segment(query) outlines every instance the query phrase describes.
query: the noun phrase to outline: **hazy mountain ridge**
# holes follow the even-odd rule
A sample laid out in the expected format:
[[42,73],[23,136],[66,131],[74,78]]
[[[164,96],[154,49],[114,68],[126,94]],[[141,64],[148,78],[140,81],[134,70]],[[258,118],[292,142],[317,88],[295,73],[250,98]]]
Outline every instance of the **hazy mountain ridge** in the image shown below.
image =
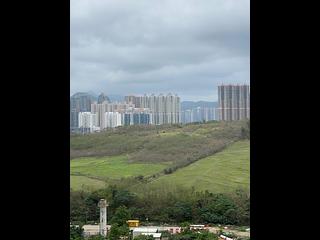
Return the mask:
[[182,101],[181,104],[181,110],[183,111],[189,109],[197,108],[198,107],[202,107],[213,108],[218,107],[218,102],[201,101],[196,101],[198,102],[192,101]]

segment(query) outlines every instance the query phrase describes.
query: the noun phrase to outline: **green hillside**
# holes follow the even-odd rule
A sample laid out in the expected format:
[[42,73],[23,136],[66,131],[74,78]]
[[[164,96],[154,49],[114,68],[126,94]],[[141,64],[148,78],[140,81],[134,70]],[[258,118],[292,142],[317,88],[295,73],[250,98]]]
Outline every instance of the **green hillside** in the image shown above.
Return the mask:
[[152,161],[156,162],[163,161],[176,161],[178,162],[185,161],[189,158],[198,157],[207,154],[211,154],[220,150],[220,146],[225,146],[231,142],[239,139],[242,133],[241,129],[247,127],[246,122],[212,122],[207,124],[174,125],[167,126],[163,125],[159,126],[135,126],[121,127],[105,132],[95,134],[83,135],[74,135],[70,137],[70,155],[71,159],[81,157],[114,156],[129,154],[129,160],[132,161],[148,162]]
[[138,190],[143,188],[170,184],[174,182],[182,186],[197,186],[201,189],[209,188],[218,191],[222,189],[232,189],[238,186],[247,186],[249,182],[249,141],[232,144],[246,138],[249,131],[247,122],[212,122],[199,124],[160,126],[137,126],[123,127],[102,133],[86,135],[74,135],[70,137],[70,146],[71,188],[75,190],[83,188],[87,190],[102,188],[109,184],[118,184]]
[[172,185],[186,187],[193,187],[197,190],[208,190],[212,192],[228,192],[240,188],[247,190],[249,189],[250,181],[250,141],[240,141],[233,144],[221,152],[215,154],[200,160],[184,168],[178,170],[174,173],[162,176],[151,183],[149,183],[155,187],[168,186]]

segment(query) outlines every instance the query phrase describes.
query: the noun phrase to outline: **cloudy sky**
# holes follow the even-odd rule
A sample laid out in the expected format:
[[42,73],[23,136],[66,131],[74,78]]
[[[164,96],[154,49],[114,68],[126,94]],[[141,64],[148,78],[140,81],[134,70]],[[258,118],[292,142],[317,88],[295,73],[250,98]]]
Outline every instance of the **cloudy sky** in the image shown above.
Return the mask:
[[182,100],[198,100],[217,101],[217,85],[224,83],[250,83],[249,71],[250,67],[250,15],[249,0],[71,0],[71,94],[80,91],[92,91],[98,93],[125,95],[129,94],[160,93],[176,93],[181,96]]

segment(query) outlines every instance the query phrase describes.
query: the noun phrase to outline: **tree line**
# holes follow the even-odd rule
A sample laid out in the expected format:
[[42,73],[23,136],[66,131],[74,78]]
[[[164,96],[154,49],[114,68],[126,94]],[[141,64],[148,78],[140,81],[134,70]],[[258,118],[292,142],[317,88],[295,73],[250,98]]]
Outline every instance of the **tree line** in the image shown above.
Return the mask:
[[250,194],[242,189],[229,194],[217,194],[206,191],[197,191],[194,189],[186,189],[166,190],[162,189],[146,191],[138,195],[131,192],[127,189],[123,189],[116,186],[110,186],[106,188],[92,192],[74,191],[70,192],[70,219],[73,224],[93,224],[99,222],[99,212],[98,203],[101,198],[107,199],[109,203],[108,212],[108,222],[113,221],[112,219],[117,216],[116,211],[122,208],[126,209],[128,218],[138,219],[145,224],[180,224],[184,222],[204,224],[211,224],[250,225]]

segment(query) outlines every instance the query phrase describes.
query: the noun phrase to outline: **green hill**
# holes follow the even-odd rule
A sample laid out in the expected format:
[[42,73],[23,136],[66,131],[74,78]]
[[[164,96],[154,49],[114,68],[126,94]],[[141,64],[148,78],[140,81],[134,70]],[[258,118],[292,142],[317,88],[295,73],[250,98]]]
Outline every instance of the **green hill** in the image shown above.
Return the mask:
[[[209,188],[214,190],[225,189],[231,188],[248,185],[249,147],[248,141],[233,145],[234,147],[226,148],[232,144],[246,138],[249,131],[247,122],[211,122],[203,124],[198,124],[162,126],[137,126],[123,127],[96,134],[84,135],[74,135],[70,137],[71,175],[71,188],[75,190],[83,187],[87,189],[98,189],[110,184],[122,184],[133,189],[137,186],[142,189],[147,186],[157,186],[174,182],[179,185],[188,186],[199,185],[201,189]],[[213,169],[212,175],[208,169]]]
[[212,192],[228,192],[240,188],[247,190],[249,189],[250,181],[250,141],[240,141],[233,144],[221,152],[205,158],[198,161],[169,175],[162,176],[150,183],[152,185],[156,188],[160,188],[162,186],[170,187],[172,185],[186,187],[193,187],[197,190],[208,190]]

